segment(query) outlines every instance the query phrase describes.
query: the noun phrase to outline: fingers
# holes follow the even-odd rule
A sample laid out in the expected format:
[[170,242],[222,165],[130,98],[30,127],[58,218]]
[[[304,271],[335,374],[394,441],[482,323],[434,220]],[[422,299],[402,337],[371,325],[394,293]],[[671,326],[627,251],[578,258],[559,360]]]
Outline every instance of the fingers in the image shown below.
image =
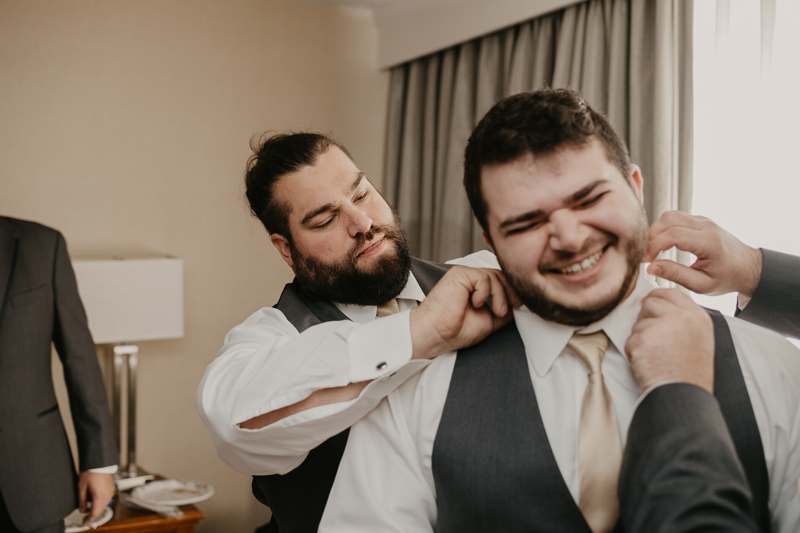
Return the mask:
[[107,474],[100,474],[104,478],[99,478],[96,483],[90,486],[92,494],[91,514],[83,521],[85,525],[99,518],[109,504],[113,495],[113,479],[111,475]]
[[90,514],[84,519],[84,525],[87,525],[97,519],[101,516],[104,510],[107,505],[101,505],[98,501],[96,504],[94,500],[93,501]]
[[673,210],[674,211],[665,211],[656,222],[651,225],[650,232],[656,234],[666,228],[679,226],[689,228],[698,229],[708,222],[710,219]]
[[81,513],[87,513],[87,495],[88,483],[87,479],[82,475],[79,480],[78,489],[79,505],[79,509]]
[[[455,349],[474,344],[512,319],[513,315],[508,307],[511,292],[499,270],[490,269],[477,269],[457,266],[450,269],[431,291],[420,305],[411,311],[412,359],[429,359]],[[491,297],[491,306],[486,305]]]
[[661,303],[686,309],[691,309],[697,306],[690,296],[678,289],[672,288],[661,288],[653,290],[642,299],[643,308],[645,304],[652,304]]
[[674,282],[688,289],[698,293],[706,293],[713,290],[713,280],[704,272],[689,266],[682,265],[670,260],[655,260],[647,269],[647,273],[654,276]]
[[505,285],[500,279],[499,271],[487,269],[481,269],[470,273],[471,277],[475,280],[474,289],[471,298],[472,305],[477,309],[479,309],[486,304],[490,297],[492,301],[492,312],[497,316],[505,316],[508,310],[508,306]]
[[113,495],[114,486],[112,474],[99,473],[89,471],[85,471],[80,474],[78,486],[79,498],[79,508],[82,513],[86,513],[88,509],[87,500],[89,495],[91,495],[91,511],[84,519],[83,525],[86,525],[100,517],[104,510],[108,505]]
[[655,235],[649,237],[648,247],[643,258],[644,262],[655,260],[659,253],[666,251],[674,247],[687,252],[700,256],[704,256],[715,249],[714,247],[717,245],[716,234],[707,232],[702,229],[679,227],[669,227]]
[[704,217],[695,216],[675,211],[667,211],[649,228],[648,235],[649,245],[643,257],[644,262],[654,261],[658,254],[674,247],[698,255],[703,255],[714,242],[718,228],[711,220]]
[[696,309],[700,309],[691,297],[677,289],[655,289],[642,299],[642,307],[637,320],[634,326],[634,332],[637,328],[641,329],[647,325],[646,319],[658,319],[680,310],[685,311],[692,311]]
[[510,287],[501,271],[496,269],[477,269],[464,267],[459,273],[466,282],[465,286],[470,292],[470,302],[475,309],[481,309],[491,299],[491,312],[498,317],[504,317],[508,314],[509,304],[519,306],[519,299]]
[[713,327],[710,315],[700,307],[686,294],[677,289],[657,289],[648,294],[642,301],[642,309],[626,344],[625,349],[642,390],[646,390],[655,384],[670,380],[690,383],[700,386],[709,391],[713,391],[713,354],[714,348]]

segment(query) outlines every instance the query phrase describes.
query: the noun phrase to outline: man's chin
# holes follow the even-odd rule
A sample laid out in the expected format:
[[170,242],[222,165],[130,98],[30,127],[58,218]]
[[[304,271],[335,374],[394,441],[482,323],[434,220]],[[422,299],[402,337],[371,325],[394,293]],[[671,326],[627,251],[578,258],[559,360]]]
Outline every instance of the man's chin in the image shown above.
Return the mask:
[[324,265],[308,257],[303,257],[298,254],[295,263],[295,273],[299,284],[305,291],[323,299],[345,304],[366,305],[379,305],[397,296],[403,289],[408,279],[411,263],[407,248],[393,239],[387,243],[381,253],[367,261],[360,261],[358,257],[351,256],[349,261],[333,265]]
[[618,302],[611,301],[594,308],[574,308],[568,307],[552,302],[548,302],[546,306],[541,307],[533,311],[546,320],[557,323],[572,326],[583,327],[598,321],[606,316],[617,306]]
[[560,294],[556,291],[518,291],[522,300],[530,310],[546,320],[562,324],[581,327],[594,323],[608,315],[625,297],[629,291],[630,285],[624,287],[622,282],[615,291],[604,291],[604,294],[593,294],[588,290],[575,293]]

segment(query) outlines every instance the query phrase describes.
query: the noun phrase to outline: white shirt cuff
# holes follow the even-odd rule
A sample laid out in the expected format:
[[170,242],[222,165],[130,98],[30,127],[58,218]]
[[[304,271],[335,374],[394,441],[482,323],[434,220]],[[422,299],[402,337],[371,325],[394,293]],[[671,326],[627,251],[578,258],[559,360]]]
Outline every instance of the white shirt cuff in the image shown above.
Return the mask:
[[351,331],[349,340],[350,348],[350,381],[354,383],[369,380],[373,380],[391,374],[410,361],[413,350],[410,329],[410,311],[405,311],[376,320],[371,323],[355,328]]
[[114,474],[116,473],[118,469],[118,465],[113,465],[109,466],[90,469],[86,471],[96,473],[110,474]]

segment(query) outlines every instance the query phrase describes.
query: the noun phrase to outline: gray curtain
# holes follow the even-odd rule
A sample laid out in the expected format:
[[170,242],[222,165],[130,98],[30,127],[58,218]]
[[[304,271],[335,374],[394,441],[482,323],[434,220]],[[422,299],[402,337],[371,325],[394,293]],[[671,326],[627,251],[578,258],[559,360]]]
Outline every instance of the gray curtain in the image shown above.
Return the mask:
[[440,261],[457,257],[485,247],[462,187],[463,151],[472,129],[493,104],[504,96],[546,86],[571,88],[581,92],[594,108],[605,113],[630,148],[632,160],[642,168],[645,181],[645,206],[652,222],[666,209],[691,209],[692,104],[691,79],[692,2],[683,0],[591,0],[393,68],[391,72],[384,193],[395,206],[407,230],[413,255]]

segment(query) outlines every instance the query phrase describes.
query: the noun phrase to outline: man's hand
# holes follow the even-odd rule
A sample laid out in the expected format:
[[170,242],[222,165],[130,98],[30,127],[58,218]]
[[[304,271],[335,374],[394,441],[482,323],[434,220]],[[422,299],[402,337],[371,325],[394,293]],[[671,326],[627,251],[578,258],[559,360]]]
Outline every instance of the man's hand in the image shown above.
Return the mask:
[[658,383],[670,380],[694,384],[713,394],[714,376],[714,351],[715,347],[713,323],[709,314],[678,289],[656,289],[642,300],[642,308],[625,347],[637,380],[643,391]]
[[83,525],[87,525],[91,522],[100,517],[104,510],[108,505],[113,495],[113,475],[88,471],[84,471],[80,473],[78,486],[79,504],[79,509],[82,513],[86,513],[88,508],[87,503],[87,496],[91,494],[91,512],[84,520]]
[[[679,284],[697,293],[718,295],[736,291],[747,298],[751,297],[757,286],[761,275],[762,261],[761,252],[746,245],[709,219],[674,211],[670,211],[663,214],[649,229],[649,246],[643,258],[644,262],[653,261],[648,270],[650,274]],[[660,252],[668,250],[674,246],[695,255],[697,259],[691,267],[684,266],[669,260],[654,260]]]
[[[501,271],[493,269],[482,269],[454,266],[441,279],[417,308],[411,310],[410,319],[414,359],[428,359],[450,351],[473,345],[512,320],[511,305],[519,305],[517,297],[509,287]],[[491,297],[491,307],[486,305]]]

